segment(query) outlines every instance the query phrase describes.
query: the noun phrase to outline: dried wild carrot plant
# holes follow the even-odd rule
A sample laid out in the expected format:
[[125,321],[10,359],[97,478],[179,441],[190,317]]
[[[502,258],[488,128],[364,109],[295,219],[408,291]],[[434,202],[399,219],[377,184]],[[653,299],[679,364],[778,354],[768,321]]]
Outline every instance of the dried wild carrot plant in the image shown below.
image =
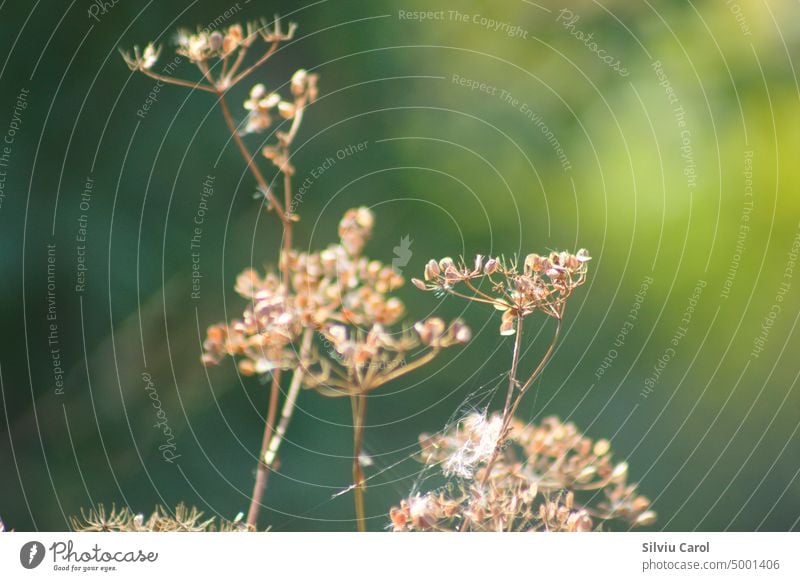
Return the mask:
[[[454,479],[440,491],[412,495],[390,511],[390,518],[396,531],[585,531],[599,529],[618,519],[633,527],[650,524],[655,518],[648,499],[636,493],[636,484],[627,484],[627,463],[612,464],[608,440],[593,441],[581,434],[574,425],[550,416],[538,426],[524,424],[513,418],[520,402],[553,355],[560,332],[567,300],[586,279],[589,252],[580,249],[577,253],[553,252],[545,257],[533,253],[526,256],[520,270],[517,261],[477,256],[472,266],[447,258],[428,262],[423,280],[412,279],[417,288],[491,305],[502,312],[500,335],[515,335],[507,394],[502,414],[473,414],[438,436],[421,435],[422,459],[426,464],[439,465],[445,477]],[[552,341],[541,359],[524,381],[518,379],[524,320],[535,312],[541,312],[557,321]]]
[[[232,25],[223,30],[178,31],[176,52],[197,67],[201,76],[200,80],[192,81],[153,71],[162,49],[150,42],[142,51],[138,46],[122,55],[129,68],[162,82],[211,93],[216,96],[224,119],[231,136],[266,202],[267,209],[275,212],[281,223],[283,231],[282,249],[278,261],[281,265],[282,285],[288,278],[288,265],[282,257],[291,253],[293,241],[293,225],[298,219],[291,209],[293,168],[289,162],[291,146],[302,121],[305,108],[317,98],[317,76],[301,69],[293,75],[289,84],[291,98],[285,101],[275,92],[267,92],[263,84],[253,86],[245,103],[248,113],[242,128],[235,121],[227,101],[227,94],[269,60],[283,42],[291,40],[297,27],[292,22],[284,32],[280,19],[276,17],[272,23],[264,21]],[[247,518],[248,526],[255,526],[268,476],[277,451],[269,452],[271,443],[281,441],[275,426],[281,389],[281,370],[288,368],[279,362],[257,372],[271,376],[271,391],[255,482]],[[289,124],[288,130],[276,130],[277,143],[262,150],[263,156],[272,161],[283,178],[283,202],[264,176],[243,138],[248,134],[266,130],[276,121],[270,113],[277,111],[277,119]],[[264,346],[267,361],[280,360],[280,342],[273,333]],[[302,368],[294,368],[289,392],[296,391],[302,381]],[[281,420],[284,431],[291,413],[292,401],[287,398]],[[306,349],[310,349],[310,332],[301,343]],[[213,329],[209,331],[213,336],[219,330]],[[212,342],[219,337],[211,336]]]
[[[252,87],[244,104],[247,114],[241,128],[234,122],[225,94],[267,61],[282,42],[292,39],[296,26],[291,23],[285,33],[277,16],[275,21],[232,26],[223,31],[179,32],[177,52],[198,67],[202,78],[193,82],[152,72],[162,49],[152,44],[122,55],[130,68],[158,80],[216,94],[229,131],[267,203],[267,208],[275,211],[283,227],[283,245],[278,257],[279,273],[269,273],[262,277],[250,268],[239,276],[235,290],[250,302],[240,319],[209,327],[204,345],[203,362],[217,364],[224,355],[236,356],[241,374],[270,377],[272,386],[255,483],[247,523],[255,527],[269,471],[273,469],[301,387],[311,387],[328,396],[348,396],[352,401],[354,429],[353,485],[359,530],[364,528],[363,479],[360,463],[367,393],[429,362],[445,347],[468,340],[470,331],[458,321],[446,329],[439,319],[418,323],[413,330],[391,331],[405,311],[401,300],[387,295],[404,281],[393,269],[363,257],[362,250],[373,229],[373,213],[363,207],[347,212],[339,226],[340,242],[318,253],[300,253],[293,249],[293,224],[299,219],[292,206],[292,177],[291,148],[307,107],[318,98],[317,76],[301,69],[294,74],[289,85],[292,100],[285,100],[259,83]],[[278,118],[289,124],[288,130],[275,130],[276,142],[262,148],[261,155],[273,164],[283,179],[283,200],[273,191],[242,138],[271,128]],[[277,425],[282,372],[293,372]],[[313,343],[316,332],[333,348],[323,352]],[[245,67],[245,55],[260,45],[258,58]],[[409,351],[420,346],[425,348],[409,361]]]
[[363,249],[372,231],[375,216],[364,207],[347,211],[339,226],[339,242],[319,252],[289,252],[283,258],[289,274],[286,285],[273,273],[261,277],[250,269],[238,278],[236,290],[250,301],[241,319],[210,327],[204,346],[206,363],[214,364],[226,356],[237,357],[240,370],[245,376],[288,368],[300,370],[288,393],[284,413],[266,452],[267,466],[273,462],[301,384],[328,397],[350,397],[352,407],[354,440],[353,459],[353,487],[358,528],[365,529],[363,492],[364,476],[361,467],[367,397],[369,393],[433,360],[442,349],[469,341],[471,331],[457,320],[447,326],[438,317],[417,323],[412,329],[395,329],[405,312],[402,301],[388,294],[403,285],[403,278],[392,268],[363,255]]
[[602,439],[594,441],[585,436],[571,423],[563,423],[555,417],[547,417],[537,426],[512,420],[510,433],[500,453],[495,457],[496,444],[504,419],[498,414],[489,416],[473,414],[442,434],[420,436],[421,458],[426,464],[439,466],[446,477],[454,480],[439,491],[413,495],[391,510],[391,520],[395,531],[562,531],[577,532],[603,529],[617,521],[632,527],[650,525],[657,515],[649,509],[649,499],[637,494],[637,486],[627,482],[628,466],[625,462],[613,463],[609,441]]
[[[475,302],[489,304],[502,312],[500,335],[516,335],[509,375],[508,388],[494,451],[488,461],[487,475],[507,438],[512,418],[522,399],[553,354],[559,336],[566,303],[576,288],[585,282],[590,255],[583,248],[576,253],[552,252],[547,256],[532,254],[527,255],[520,270],[516,259],[493,258],[477,255],[473,264],[467,265],[462,259],[458,264],[448,257],[437,261],[431,259],[425,267],[424,280],[412,279],[413,284],[422,290],[433,291],[439,296],[451,295]],[[543,357],[524,382],[518,379],[524,319],[538,311],[557,320],[551,344]]]

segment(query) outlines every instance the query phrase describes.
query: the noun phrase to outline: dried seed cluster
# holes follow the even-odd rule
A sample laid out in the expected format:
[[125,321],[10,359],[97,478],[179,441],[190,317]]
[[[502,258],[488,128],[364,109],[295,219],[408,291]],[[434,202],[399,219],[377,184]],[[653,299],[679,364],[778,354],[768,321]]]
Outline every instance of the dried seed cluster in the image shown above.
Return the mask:
[[[421,364],[406,362],[408,350],[421,345],[429,349],[420,359],[451,345],[468,342],[470,330],[458,320],[447,327],[439,318],[416,323],[413,330],[391,332],[390,328],[400,320],[406,311],[401,300],[388,294],[403,285],[403,278],[395,270],[379,261],[369,259],[361,254],[373,228],[374,216],[370,210],[364,207],[347,211],[339,225],[340,242],[315,253],[290,251],[282,255],[290,277],[284,282],[274,272],[261,276],[250,268],[239,275],[235,290],[249,302],[240,319],[209,327],[204,345],[203,362],[216,365],[225,356],[237,357],[240,371],[245,375],[264,374],[277,369],[288,369],[300,366],[306,368],[305,383],[327,395],[347,395],[353,391],[368,392]],[[333,348],[330,352],[316,347],[305,361],[300,360],[298,342],[305,328],[320,332]]]
[[[261,61],[266,60],[278,47],[280,43],[292,39],[296,28],[296,24],[290,23],[287,31],[283,32],[280,20],[277,16],[272,24],[265,21],[234,24],[222,30],[210,31],[198,28],[196,32],[184,29],[178,30],[176,53],[186,58],[199,68],[205,79],[215,89],[224,90],[234,85],[256,67],[242,68],[246,55],[251,47],[259,41],[266,43]],[[151,42],[147,44],[143,50],[136,45],[131,52],[120,51],[129,69],[153,76],[152,69],[158,61],[162,48]],[[206,85],[197,85],[202,89]]]
[[[149,42],[143,50],[136,45],[131,52],[120,51],[130,70],[140,72],[161,82],[175,84],[213,93],[218,97],[226,123],[267,201],[267,208],[275,210],[285,227],[290,230],[292,222],[296,221],[289,207],[291,196],[291,177],[295,171],[290,162],[290,147],[300,126],[305,108],[318,97],[317,76],[301,68],[293,75],[289,84],[291,99],[283,100],[277,92],[269,92],[261,82],[251,88],[249,97],[244,104],[247,116],[241,129],[236,124],[226,102],[226,93],[252,73],[273,55],[281,43],[292,39],[297,27],[293,22],[285,32],[277,15],[272,23],[264,21],[232,25],[223,30],[178,30],[176,52],[195,65],[202,75],[199,80],[193,81],[153,71],[163,48]],[[273,124],[273,109],[285,120],[289,120],[288,129],[275,132],[276,144],[263,147],[262,154],[273,163],[284,176],[284,202],[279,200],[251,157],[242,139],[245,134],[262,132]],[[254,50],[260,50],[257,57],[248,66],[246,56]],[[287,246],[291,246],[291,231],[287,236]]]
[[248,526],[242,519],[244,515],[240,514],[232,521],[214,518],[203,519],[203,513],[194,507],[189,508],[180,503],[172,514],[162,507],[156,507],[153,513],[149,516],[131,511],[128,507],[118,509],[114,506],[107,512],[102,504],[88,511],[82,510],[80,517],[74,516],[70,518],[72,530],[76,532],[254,532],[253,528]]
[[[248,112],[247,123],[243,133],[259,133],[264,131],[272,125],[275,112],[283,119],[289,120],[294,119],[299,111],[307,104],[315,101],[319,95],[317,86],[318,76],[301,69],[294,73],[290,82],[290,89],[293,100],[287,101],[282,99],[278,92],[268,92],[265,86],[260,83],[253,86],[250,91],[249,97],[244,103],[244,107]],[[269,146],[262,151],[266,157],[274,161],[278,152],[274,146]],[[279,143],[285,141],[286,132],[276,132]]]
[[627,462],[612,463],[610,443],[603,439],[594,441],[580,433],[573,423],[564,423],[554,417],[545,418],[540,425],[526,425],[514,419],[504,448],[491,465],[491,474],[486,474],[487,465],[494,452],[502,422],[501,415],[487,417],[476,414],[468,417],[452,429],[435,436],[421,435],[420,440],[422,449],[421,458],[427,464],[440,466],[445,475],[458,477],[442,491],[404,499],[390,514],[395,531],[469,530],[474,531],[585,531],[606,528],[614,521],[621,521],[630,526],[645,526],[653,523],[656,515],[649,508],[650,500],[637,494],[636,484],[629,484]]
[[[562,317],[564,304],[574,290],[585,282],[589,255],[584,248],[573,254],[566,252],[551,252],[547,257],[528,253],[523,262],[523,269],[519,271],[517,259],[507,261],[503,258],[494,258],[477,255],[471,266],[461,260],[457,263],[448,257],[438,260],[430,260],[424,269],[424,280],[412,279],[413,284],[422,290],[433,291],[440,295],[452,294],[469,300],[491,304],[503,313],[500,330],[501,335],[513,335],[516,331],[517,319],[539,311],[558,319]],[[458,286],[463,285],[466,295]]]

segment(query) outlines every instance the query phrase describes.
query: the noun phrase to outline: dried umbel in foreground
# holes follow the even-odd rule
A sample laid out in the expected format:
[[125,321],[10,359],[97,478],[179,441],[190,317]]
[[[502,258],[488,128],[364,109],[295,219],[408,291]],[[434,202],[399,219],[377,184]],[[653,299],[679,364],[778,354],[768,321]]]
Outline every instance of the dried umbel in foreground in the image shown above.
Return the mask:
[[156,507],[153,513],[147,517],[143,514],[134,512],[127,508],[118,509],[114,506],[107,512],[102,504],[88,511],[81,511],[80,517],[74,516],[70,518],[71,528],[76,532],[253,532],[255,529],[244,522],[242,513],[232,521],[214,517],[210,518],[203,518],[203,513],[194,507],[189,508],[180,503],[172,513],[161,507]]
[[[449,256],[438,261],[430,260],[425,267],[424,280],[412,279],[413,284],[422,290],[432,290],[439,296],[453,295],[473,302],[489,304],[502,313],[500,328],[500,335],[515,335],[507,392],[501,418],[481,486],[486,485],[494,463],[509,437],[512,419],[524,396],[542,372],[555,351],[567,302],[575,290],[586,281],[588,263],[591,259],[587,250],[582,249],[573,254],[566,252],[551,252],[547,257],[532,253],[527,255],[522,262],[523,266],[520,271],[518,259],[492,258],[477,254],[472,265],[467,265],[463,259],[457,264]],[[524,381],[518,380],[523,334],[523,322],[537,311],[557,320],[552,340],[543,357]]]
[[262,277],[250,268],[239,276],[235,290],[249,302],[241,319],[210,327],[204,345],[204,362],[216,365],[225,355],[237,358],[240,371],[246,375],[273,373],[288,369],[295,369],[295,378],[286,399],[289,403],[263,458],[268,467],[272,465],[301,385],[311,388],[328,397],[350,397],[354,435],[353,458],[353,488],[359,529],[365,529],[363,499],[364,477],[360,463],[368,393],[430,362],[445,348],[466,343],[471,335],[469,328],[458,320],[447,325],[440,319],[434,318],[416,323],[412,328],[396,328],[405,311],[403,302],[389,294],[402,285],[404,280],[394,269],[362,254],[375,222],[371,210],[362,207],[347,211],[339,225],[339,242],[319,252],[289,252],[281,257],[289,277],[283,281],[274,272]]
[[546,418],[539,426],[526,425],[514,419],[507,444],[490,466],[502,420],[498,414],[490,417],[474,414],[443,434],[420,437],[422,459],[426,464],[438,466],[451,482],[438,491],[411,496],[390,511],[394,531],[521,531],[576,532],[609,529],[615,521],[627,527],[645,526],[653,523],[656,517],[647,498],[637,495],[637,484],[629,484],[627,462],[613,463],[609,442],[603,439],[594,441],[581,434],[573,423],[563,423],[555,417]]

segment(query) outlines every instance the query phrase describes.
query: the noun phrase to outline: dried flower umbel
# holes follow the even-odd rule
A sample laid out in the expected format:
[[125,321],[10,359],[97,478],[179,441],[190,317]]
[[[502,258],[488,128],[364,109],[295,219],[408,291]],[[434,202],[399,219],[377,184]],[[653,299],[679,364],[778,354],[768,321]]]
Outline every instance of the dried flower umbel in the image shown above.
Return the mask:
[[[566,252],[552,252],[546,256],[533,253],[525,256],[520,270],[517,259],[508,260],[477,255],[471,265],[462,260],[457,263],[449,257],[438,260],[430,260],[425,267],[424,280],[412,279],[413,284],[422,290],[433,291],[439,296],[453,295],[473,302],[490,304],[501,313],[500,335],[516,335],[509,375],[509,383],[501,420],[481,485],[486,485],[493,465],[509,435],[512,419],[523,397],[543,370],[554,352],[559,335],[567,301],[576,289],[585,282],[590,257],[588,251],[582,249],[573,254]],[[519,381],[518,376],[524,319],[537,312],[541,312],[557,321],[551,344],[543,357],[525,381]]]
[[349,397],[352,405],[354,438],[353,463],[353,485],[359,529],[366,527],[363,503],[364,477],[360,463],[368,393],[432,361],[444,348],[465,343],[470,339],[469,327],[456,320],[448,326],[440,319],[434,318],[419,322],[411,328],[395,328],[405,313],[403,302],[389,294],[402,285],[404,280],[394,269],[361,254],[375,224],[372,212],[364,207],[348,210],[339,224],[339,241],[320,252],[289,252],[282,257],[289,276],[283,282],[273,272],[263,277],[248,269],[239,276],[236,289],[249,303],[241,319],[210,327],[204,345],[204,362],[216,364],[225,356],[237,357],[240,371],[246,375],[272,373],[287,369],[296,369],[278,427],[267,446],[265,462],[268,467],[273,464],[301,385],[313,389],[328,397]]
[[[305,109],[318,97],[317,76],[302,69],[295,73],[288,84],[290,96],[286,101],[275,91],[268,91],[261,82],[253,87],[244,105],[247,115],[241,127],[234,120],[226,95],[268,61],[282,43],[293,38],[297,26],[291,22],[285,30],[277,15],[272,23],[264,21],[232,25],[223,30],[178,31],[176,52],[197,67],[201,75],[199,80],[193,81],[153,71],[163,49],[151,43],[121,54],[129,68],[162,82],[187,87],[214,94],[232,138],[266,202],[267,209],[274,211],[282,224],[283,236],[281,255],[279,259],[282,282],[289,279],[288,257],[293,253],[293,224],[298,220],[291,207],[292,183],[291,146],[300,127]],[[246,313],[238,327],[216,327],[210,330],[210,344],[226,345],[236,354],[250,354],[251,369],[244,362],[241,367],[244,373],[270,374],[271,390],[264,434],[247,522],[251,526],[255,526],[274,453],[269,451],[270,443],[283,437],[274,428],[277,416],[281,386],[281,371],[290,368],[294,360],[288,349],[294,338],[293,333],[299,329],[295,320],[287,321],[281,314],[290,309],[286,304],[297,298],[289,296],[286,281],[282,287],[271,280],[261,284],[264,295],[274,286],[270,301],[259,298],[260,310]],[[274,109],[278,112],[278,120],[289,128],[275,130],[276,144],[263,147],[262,154],[273,163],[282,177],[283,202],[268,182],[243,139],[247,134],[264,131],[276,122],[271,114]],[[265,342],[262,346],[242,342],[245,337],[253,337],[254,325],[268,325],[270,331],[256,334]],[[289,393],[296,393],[302,381],[302,369],[294,367]],[[282,409],[290,416],[294,400],[288,397]],[[212,350],[206,356],[206,362],[211,362],[221,354]],[[311,335],[307,332],[300,344],[310,346]],[[248,273],[238,284],[247,285]],[[282,416],[281,425],[288,423],[288,417]],[[256,349],[267,356],[256,357]],[[306,356],[301,346],[300,359]]]
[[[129,68],[162,82],[212,93],[217,96],[226,123],[236,144],[268,203],[268,207],[276,212],[284,227],[284,248],[291,248],[291,225],[296,219],[291,213],[291,176],[294,171],[289,162],[291,145],[302,121],[305,108],[317,98],[317,75],[301,69],[294,74],[289,84],[290,99],[284,100],[275,92],[268,92],[262,83],[254,85],[244,105],[248,113],[244,128],[240,130],[235,122],[227,102],[226,94],[268,61],[282,43],[293,39],[296,25],[291,22],[285,31],[277,15],[272,23],[265,21],[234,24],[223,30],[208,31],[199,29],[195,32],[178,30],[176,53],[194,64],[201,73],[201,79],[192,81],[153,71],[163,49],[149,42],[142,51],[137,45],[131,52],[120,51]],[[291,121],[287,131],[276,131],[277,145],[264,148],[264,155],[272,160],[284,176],[284,202],[280,201],[258,167],[241,136],[265,130],[272,125],[271,109],[276,109],[283,120]],[[258,56],[248,66],[246,57],[255,51]]]
[[563,423],[555,417],[547,418],[538,426],[512,421],[512,430],[506,445],[491,465],[495,442],[503,420],[498,414],[487,417],[475,413],[441,435],[420,437],[422,460],[430,465],[439,465],[444,475],[455,479],[441,491],[411,496],[392,509],[390,514],[394,531],[521,531],[578,532],[607,529],[615,520],[632,527],[651,525],[656,516],[647,498],[637,494],[636,484],[627,483],[628,467],[626,462],[613,463],[608,440],[593,441],[580,433],[572,423]]
[[[451,294],[472,301],[490,304],[503,313],[500,329],[501,335],[513,335],[516,331],[519,320],[537,311],[561,320],[566,302],[576,288],[585,283],[587,270],[586,264],[590,259],[588,252],[582,249],[574,254],[563,252],[551,252],[547,257],[528,253],[523,262],[523,267],[520,271],[516,260],[508,261],[502,258],[494,258],[477,255],[473,263],[468,266],[463,260],[458,263],[447,257],[437,261],[432,259],[425,267],[424,280],[412,279],[413,284],[422,290],[432,290],[441,296]],[[464,290],[458,288],[463,284]]]

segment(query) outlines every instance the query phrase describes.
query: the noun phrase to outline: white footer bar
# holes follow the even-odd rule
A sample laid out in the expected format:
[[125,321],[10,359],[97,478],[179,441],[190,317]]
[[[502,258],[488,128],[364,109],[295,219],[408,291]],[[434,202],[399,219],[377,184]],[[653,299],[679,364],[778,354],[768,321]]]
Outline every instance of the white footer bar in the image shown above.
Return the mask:
[[607,578],[616,580],[672,578],[689,579],[800,579],[800,533],[632,533],[528,534],[256,533],[9,533],[0,535],[0,579],[84,578],[126,580],[181,578],[191,581],[191,576],[232,578],[237,575],[263,579],[322,579],[326,581],[371,579],[492,580],[507,575],[509,579],[568,579]]

